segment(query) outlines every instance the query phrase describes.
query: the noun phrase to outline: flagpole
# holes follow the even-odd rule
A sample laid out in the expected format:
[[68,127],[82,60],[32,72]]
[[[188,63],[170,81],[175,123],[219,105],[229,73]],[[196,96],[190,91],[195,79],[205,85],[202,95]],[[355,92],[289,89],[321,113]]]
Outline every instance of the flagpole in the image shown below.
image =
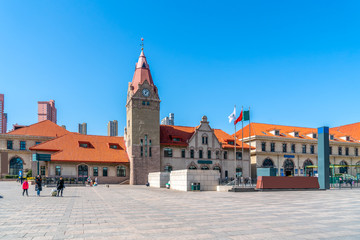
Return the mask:
[[[248,124],[249,128],[249,173],[250,181],[252,181],[251,178],[251,140],[250,142],[251,134],[251,127],[250,122],[251,124],[250,119],[250,106],[249,108],[249,126]],[[250,183],[251,185],[251,182]]]
[[[235,114],[234,125],[234,132],[235,130],[234,137],[234,155],[235,171],[235,181],[234,186],[235,186],[237,181],[236,170],[237,165],[236,162],[236,126],[235,122],[236,120],[236,116]],[[234,109],[236,109],[236,105],[234,105]]]
[[[243,172],[244,166],[243,162],[244,156],[243,141],[243,126],[244,114],[243,112],[242,123],[242,155],[241,160],[242,164],[241,162],[242,173]],[[242,113],[243,111],[243,105],[242,107]]]

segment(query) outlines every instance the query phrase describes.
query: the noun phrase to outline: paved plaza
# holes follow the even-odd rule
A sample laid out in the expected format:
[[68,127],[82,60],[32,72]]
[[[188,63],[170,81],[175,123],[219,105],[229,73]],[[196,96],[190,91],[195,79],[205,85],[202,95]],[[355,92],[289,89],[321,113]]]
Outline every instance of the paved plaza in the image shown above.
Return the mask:
[[155,189],[142,186],[127,186],[112,185],[108,188],[101,185],[97,187],[66,187],[63,198],[50,197],[50,188],[44,188],[41,197],[35,197],[34,186],[30,186],[30,197],[22,197],[20,184],[13,182],[0,182],[0,239],[156,239],[360,239],[360,189],[349,189],[322,191],[292,191],[236,193],[226,192],[182,192],[164,189]]

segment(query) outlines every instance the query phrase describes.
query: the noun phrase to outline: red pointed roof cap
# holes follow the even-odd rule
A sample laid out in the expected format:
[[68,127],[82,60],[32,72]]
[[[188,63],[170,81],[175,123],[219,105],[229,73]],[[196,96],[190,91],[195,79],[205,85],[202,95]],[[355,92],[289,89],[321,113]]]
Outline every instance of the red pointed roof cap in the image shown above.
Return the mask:
[[138,89],[138,85],[141,84],[143,84],[146,80],[151,86],[155,86],[154,85],[150,71],[150,69],[145,56],[143,50],[142,50],[137,63],[136,64],[135,72],[133,78],[131,85],[132,85],[134,89],[134,94]]

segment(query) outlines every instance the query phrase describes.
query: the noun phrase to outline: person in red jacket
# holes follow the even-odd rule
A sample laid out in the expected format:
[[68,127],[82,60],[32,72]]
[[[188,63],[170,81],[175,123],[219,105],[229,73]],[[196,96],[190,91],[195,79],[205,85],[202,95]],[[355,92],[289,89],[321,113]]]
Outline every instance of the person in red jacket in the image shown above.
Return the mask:
[[27,197],[28,195],[28,191],[29,185],[27,180],[26,178],[22,186],[23,190],[23,197],[25,193],[26,192]]

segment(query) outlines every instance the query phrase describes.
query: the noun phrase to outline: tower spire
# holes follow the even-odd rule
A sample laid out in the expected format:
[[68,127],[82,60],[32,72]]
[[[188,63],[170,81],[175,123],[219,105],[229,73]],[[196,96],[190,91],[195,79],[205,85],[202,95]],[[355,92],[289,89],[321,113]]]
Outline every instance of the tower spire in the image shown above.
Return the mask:
[[141,38],[141,44],[140,44],[142,52],[144,49],[144,41],[143,43],[144,39],[145,38]]

